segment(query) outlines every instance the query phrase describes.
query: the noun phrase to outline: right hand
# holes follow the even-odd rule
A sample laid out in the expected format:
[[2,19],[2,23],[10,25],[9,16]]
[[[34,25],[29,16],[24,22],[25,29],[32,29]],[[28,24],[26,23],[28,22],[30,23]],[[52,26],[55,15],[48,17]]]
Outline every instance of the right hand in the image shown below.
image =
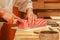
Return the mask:
[[2,18],[7,21],[8,24],[12,24],[13,22],[12,21],[13,17],[12,19],[12,13],[10,13],[3,9],[0,9],[0,13]]

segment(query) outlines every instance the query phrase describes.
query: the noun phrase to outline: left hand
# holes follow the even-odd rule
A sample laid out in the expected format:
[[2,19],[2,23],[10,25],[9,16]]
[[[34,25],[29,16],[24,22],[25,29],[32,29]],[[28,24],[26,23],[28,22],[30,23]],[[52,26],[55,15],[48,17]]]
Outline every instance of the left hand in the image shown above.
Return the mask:
[[30,8],[27,12],[27,16],[25,17],[29,20],[28,21],[29,26],[34,26],[34,22],[37,18],[38,17],[34,14],[33,13],[33,12]]
[[34,26],[34,22],[36,18],[37,20],[37,17],[33,12],[32,8],[28,8],[27,10],[27,14],[28,24],[30,26]]

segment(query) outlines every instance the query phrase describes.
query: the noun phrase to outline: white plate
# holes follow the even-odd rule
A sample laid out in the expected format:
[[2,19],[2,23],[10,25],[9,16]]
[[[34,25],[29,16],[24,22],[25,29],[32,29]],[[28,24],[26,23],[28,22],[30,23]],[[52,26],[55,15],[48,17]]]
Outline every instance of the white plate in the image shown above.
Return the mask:
[[49,16],[53,19],[60,19],[60,16]]
[[13,27],[10,29],[14,29],[21,30],[28,31],[39,30],[39,29],[51,27],[50,25],[45,25],[47,26],[43,26],[35,28],[31,28],[23,29],[17,27]]

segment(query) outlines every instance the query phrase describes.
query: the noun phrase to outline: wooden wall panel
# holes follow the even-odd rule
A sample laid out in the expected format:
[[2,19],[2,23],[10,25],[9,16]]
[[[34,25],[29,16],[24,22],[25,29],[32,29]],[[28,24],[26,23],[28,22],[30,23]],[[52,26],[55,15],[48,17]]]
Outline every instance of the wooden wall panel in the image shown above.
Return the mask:
[[56,9],[60,9],[60,2],[59,4],[60,0],[35,0],[34,2],[33,0],[33,5],[34,9],[40,9],[41,10],[42,8],[42,12],[40,11],[41,12],[37,12],[38,17],[42,17],[55,16],[59,16],[60,15],[57,10],[56,12],[55,10],[51,12],[52,11],[48,12],[44,12],[43,10],[48,9],[52,9],[50,10]]
[[53,12],[38,12],[37,15],[40,19],[40,17],[45,17],[54,16],[58,16],[60,14],[57,12],[51,11]]
[[60,15],[60,10],[59,12],[59,17]]
[[44,3],[40,2],[42,3],[38,2],[37,4],[37,2],[33,2],[33,8],[35,9],[39,9],[44,8]]
[[59,0],[43,0],[46,2],[59,2]]
[[35,9],[39,9],[44,8],[44,1],[42,0],[36,0],[38,1],[33,1],[33,8]]
[[44,6],[46,9],[60,9],[60,3],[45,3]]

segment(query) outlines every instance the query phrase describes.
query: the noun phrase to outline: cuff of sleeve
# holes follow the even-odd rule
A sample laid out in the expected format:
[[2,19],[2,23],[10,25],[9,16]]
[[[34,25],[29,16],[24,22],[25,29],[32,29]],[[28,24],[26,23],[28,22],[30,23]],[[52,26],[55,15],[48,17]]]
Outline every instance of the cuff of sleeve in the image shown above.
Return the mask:
[[32,3],[28,3],[27,6],[27,8],[32,8],[33,9]]

